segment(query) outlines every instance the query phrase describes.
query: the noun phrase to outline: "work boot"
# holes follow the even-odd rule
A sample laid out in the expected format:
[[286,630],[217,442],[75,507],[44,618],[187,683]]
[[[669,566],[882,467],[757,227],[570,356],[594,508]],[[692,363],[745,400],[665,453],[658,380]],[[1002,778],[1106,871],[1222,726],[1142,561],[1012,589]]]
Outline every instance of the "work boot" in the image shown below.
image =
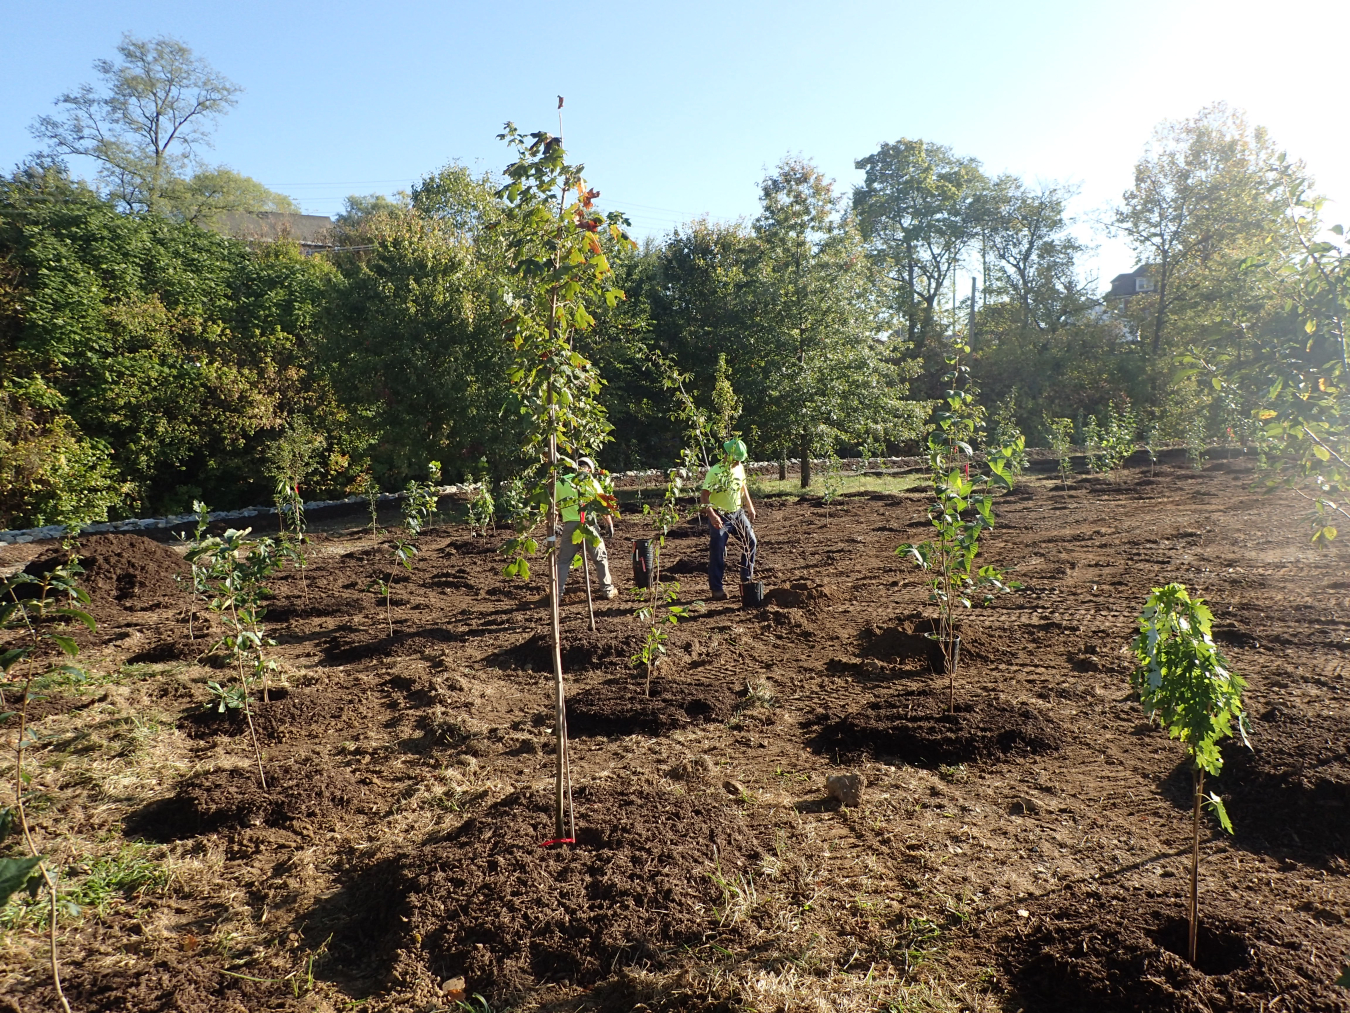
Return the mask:
[[727,593],[723,590],[719,590],[712,592],[711,597],[712,601],[724,601],[728,599]]
[[619,591],[613,587],[610,588],[602,592],[603,598],[606,600],[613,600],[619,596]]

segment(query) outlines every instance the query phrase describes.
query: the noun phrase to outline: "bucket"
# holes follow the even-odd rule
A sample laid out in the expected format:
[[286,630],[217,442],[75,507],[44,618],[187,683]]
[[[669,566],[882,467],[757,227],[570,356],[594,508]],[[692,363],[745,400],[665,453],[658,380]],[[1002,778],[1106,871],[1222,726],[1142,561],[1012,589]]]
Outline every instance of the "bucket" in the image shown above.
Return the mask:
[[652,586],[656,562],[656,548],[651,540],[642,539],[633,541],[632,562],[634,587],[648,589]]
[[765,598],[765,585],[761,582],[754,581],[741,584],[742,607],[747,608],[753,608],[762,606]]

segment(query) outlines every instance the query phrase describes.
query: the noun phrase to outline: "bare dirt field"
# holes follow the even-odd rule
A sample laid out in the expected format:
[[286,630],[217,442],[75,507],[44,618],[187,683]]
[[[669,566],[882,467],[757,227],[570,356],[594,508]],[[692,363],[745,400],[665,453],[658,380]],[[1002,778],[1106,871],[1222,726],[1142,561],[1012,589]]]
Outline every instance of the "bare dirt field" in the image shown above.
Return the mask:
[[[924,494],[853,494],[827,507],[815,499],[767,498],[758,520],[762,579],[778,592],[760,611],[718,602],[671,632],[669,657],[650,688],[630,660],[642,641],[629,599],[597,604],[598,632],[588,630],[584,593],[570,589],[564,619],[578,843],[540,848],[553,835],[551,678],[542,583],[504,580],[499,536],[481,539],[453,524],[424,533],[414,573],[393,592],[393,637],[370,582],[388,573],[389,537],[336,529],[316,535],[304,583],[291,570],[273,581],[267,621],[282,669],[255,713],[269,784],[262,791],[243,720],[207,711],[207,679],[227,679],[176,581],[180,552],[140,536],[93,536],[82,543],[99,631],[79,635],[89,680],[52,686],[32,707],[41,741],[30,753],[36,835],[82,908],[59,925],[67,992],[76,1011],[597,1010],[1348,1011],[1350,992],[1332,984],[1350,952],[1350,575],[1346,547],[1310,547],[1297,498],[1253,492],[1251,467],[1239,458],[1192,471],[1181,463],[1070,483],[1032,476],[1000,501],[985,551],[1026,585],[965,619],[955,714],[946,714],[946,678],[930,672],[927,590],[894,546],[926,537]],[[1190,786],[1180,747],[1147,722],[1129,690],[1127,645],[1149,588],[1180,580],[1212,604],[1219,644],[1247,680],[1252,749],[1229,743],[1215,789],[1226,798],[1237,834],[1205,833],[1199,967],[1184,961]],[[15,899],[0,919],[0,1010],[54,1010],[40,913]],[[706,538],[689,523],[669,539],[664,557],[689,602],[706,595]],[[827,774],[862,773],[862,803],[845,809],[823,791]],[[627,541],[646,534],[632,510],[610,545],[617,577],[627,578]],[[0,552],[0,568],[40,561],[50,544]]]

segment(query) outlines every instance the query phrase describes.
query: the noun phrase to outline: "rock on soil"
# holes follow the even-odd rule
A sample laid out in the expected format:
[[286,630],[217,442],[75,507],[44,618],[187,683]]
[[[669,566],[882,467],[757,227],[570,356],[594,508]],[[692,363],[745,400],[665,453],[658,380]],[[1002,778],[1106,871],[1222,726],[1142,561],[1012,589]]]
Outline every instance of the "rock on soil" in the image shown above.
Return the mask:
[[861,803],[865,781],[860,773],[828,775],[826,779],[826,787],[827,793],[830,797],[839,801],[841,805],[850,808],[857,808]]
[[737,704],[737,695],[729,686],[711,681],[653,679],[651,686],[651,696],[647,696],[645,679],[626,674],[580,691],[567,702],[568,732],[578,737],[599,736],[621,736],[637,734],[658,735],[699,724],[726,721],[731,717]]
[[946,712],[947,688],[936,684],[882,695],[858,709],[838,717],[825,712],[811,721],[821,728],[809,744],[819,754],[854,759],[866,757],[898,761],[921,767],[995,761],[1009,755],[1043,754],[1057,751],[1065,740],[1063,731],[1053,719],[1025,705],[1013,705],[997,697],[982,697],[976,700],[957,698],[955,714]]
[[539,846],[555,835],[552,792],[540,789],[513,793],[458,828],[441,842],[413,848],[364,868],[312,920],[325,933],[337,926],[331,949],[338,960],[403,986],[463,976],[469,992],[483,994],[495,1009],[534,985],[550,982],[589,985],[632,963],[658,967],[683,945],[700,941],[718,922],[714,907],[724,900],[709,876],[718,866],[731,877],[753,860],[757,847],[738,817],[720,798],[652,789],[587,788],[576,792],[577,845]]
[[[1017,991],[1018,1004],[1046,1013],[1136,1013],[1145,1009],[1151,1013],[1263,1013],[1281,996],[1280,1007],[1311,1013],[1344,1013],[1348,1005],[1331,984],[1333,957],[1343,946],[1326,928],[1301,918],[1299,927],[1286,930],[1280,921],[1245,910],[1231,896],[1210,899],[1207,914],[1202,887],[1201,925],[1197,941],[1197,968],[1186,961],[1187,929],[1183,880],[1176,878],[1176,890],[1163,897],[1127,890],[1086,894],[1073,885],[1043,907],[1031,902],[1030,918],[998,946]],[[1307,958],[1313,947],[1326,957],[1313,964]]]
[[[140,535],[92,535],[80,539],[78,555],[80,564],[86,572],[78,580],[95,600],[110,598],[120,603],[155,600],[173,597],[184,593],[174,576],[187,574],[189,567],[172,548]],[[61,553],[41,557],[28,564],[24,572],[40,578],[65,561],[65,555]]]

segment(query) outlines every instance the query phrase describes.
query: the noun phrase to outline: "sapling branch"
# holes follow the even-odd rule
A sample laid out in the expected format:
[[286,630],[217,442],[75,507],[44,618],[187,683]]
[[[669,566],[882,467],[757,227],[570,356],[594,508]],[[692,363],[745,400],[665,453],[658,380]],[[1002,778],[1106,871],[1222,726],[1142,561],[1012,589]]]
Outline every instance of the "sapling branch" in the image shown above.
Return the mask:
[[[76,657],[80,651],[74,638],[64,633],[39,632],[36,620],[52,615],[78,620],[93,631],[97,627],[90,613],[75,606],[89,603],[89,594],[76,585],[76,577],[82,571],[75,561],[73,547],[67,563],[53,568],[40,579],[21,572],[0,584],[0,628],[20,630],[27,642],[26,647],[0,652],[0,666],[7,681],[13,666],[22,661],[26,667],[18,714],[19,723],[15,746],[14,786],[15,810],[30,858],[22,861],[27,869],[34,869],[49,893],[48,945],[54,989],[63,1009],[71,1013],[61,982],[57,945],[58,890],[56,877],[37,847],[28,818],[24,786],[29,780],[24,768],[25,751],[32,736],[27,721],[33,683],[37,675],[37,657],[44,639],[52,641],[68,659]],[[20,597],[18,587],[36,585],[36,595]]]

